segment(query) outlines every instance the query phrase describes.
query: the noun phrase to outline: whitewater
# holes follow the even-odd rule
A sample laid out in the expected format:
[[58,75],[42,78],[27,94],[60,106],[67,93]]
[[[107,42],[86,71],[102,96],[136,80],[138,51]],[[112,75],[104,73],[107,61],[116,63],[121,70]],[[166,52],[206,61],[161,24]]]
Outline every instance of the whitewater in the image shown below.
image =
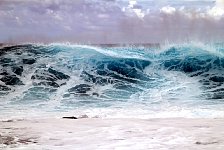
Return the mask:
[[38,115],[42,112],[41,116],[59,113],[78,114],[86,114],[90,116],[111,117],[151,118],[172,117],[223,117],[224,79],[224,49],[222,44],[208,45],[190,43],[188,44],[163,46],[161,47],[145,47],[125,46],[106,47],[64,44],[51,44],[47,45],[33,44],[9,46],[1,48],[1,94],[0,109],[2,117],[15,117],[14,110],[19,110],[15,115]]

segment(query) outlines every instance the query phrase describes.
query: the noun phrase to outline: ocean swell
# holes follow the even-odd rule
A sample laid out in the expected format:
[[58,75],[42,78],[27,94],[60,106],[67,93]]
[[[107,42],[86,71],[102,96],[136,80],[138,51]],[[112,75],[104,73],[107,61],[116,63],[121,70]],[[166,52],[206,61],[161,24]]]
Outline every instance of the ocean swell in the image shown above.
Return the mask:
[[48,106],[48,103],[55,103],[53,110],[71,108],[69,109],[92,107],[90,108],[105,107],[124,107],[126,103],[135,105],[142,104],[150,108],[165,102],[171,105],[186,105],[187,108],[196,105],[221,105],[224,98],[224,50],[222,46],[218,45],[213,46],[188,44],[170,46],[161,48],[133,47],[106,47],[102,48],[89,46],[60,44],[44,45],[29,44],[27,45],[21,45],[9,46],[1,48],[0,69],[0,97],[3,108],[6,103],[7,107],[24,105],[36,107],[40,107],[43,104]]

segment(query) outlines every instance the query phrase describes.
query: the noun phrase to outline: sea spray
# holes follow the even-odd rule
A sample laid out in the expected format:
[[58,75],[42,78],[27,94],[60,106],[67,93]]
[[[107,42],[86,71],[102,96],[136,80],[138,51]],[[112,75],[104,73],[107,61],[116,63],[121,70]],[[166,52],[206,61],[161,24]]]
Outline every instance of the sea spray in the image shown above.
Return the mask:
[[185,112],[176,115],[181,116],[185,116],[188,111],[191,117],[214,116],[220,113],[223,103],[224,95],[223,91],[224,87],[224,59],[223,55],[224,51],[222,44],[214,44],[207,45],[199,43],[180,44],[163,46],[155,48],[151,47],[98,47],[81,45],[63,44],[40,45],[34,44],[9,46],[1,48],[2,53],[0,61],[1,71],[0,105],[2,114],[11,113],[15,111],[25,112],[28,111],[33,111],[45,113],[51,113],[75,111],[97,115],[108,116],[113,117],[117,114],[112,115],[114,111],[122,112],[123,116],[135,115],[152,117],[157,116],[166,112],[167,116],[173,116],[177,112]]

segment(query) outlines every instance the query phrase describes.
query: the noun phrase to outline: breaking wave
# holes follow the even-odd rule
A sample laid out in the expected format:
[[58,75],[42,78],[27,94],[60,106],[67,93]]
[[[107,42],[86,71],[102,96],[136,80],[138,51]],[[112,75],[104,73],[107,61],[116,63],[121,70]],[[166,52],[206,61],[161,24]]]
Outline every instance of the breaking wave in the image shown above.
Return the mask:
[[206,108],[216,109],[224,104],[224,47],[220,44],[211,45],[193,44],[172,45],[160,48],[134,47],[99,47],[63,44],[40,45],[32,44],[26,45],[17,45],[4,47],[0,49],[1,53],[0,62],[0,106],[2,111],[7,110],[12,107],[21,108],[33,108],[42,109],[46,111],[63,111],[79,109],[112,108],[127,109],[135,106],[144,110],[157,112],[163,109],[162,106],[167,108],[174,107],[191,109]]

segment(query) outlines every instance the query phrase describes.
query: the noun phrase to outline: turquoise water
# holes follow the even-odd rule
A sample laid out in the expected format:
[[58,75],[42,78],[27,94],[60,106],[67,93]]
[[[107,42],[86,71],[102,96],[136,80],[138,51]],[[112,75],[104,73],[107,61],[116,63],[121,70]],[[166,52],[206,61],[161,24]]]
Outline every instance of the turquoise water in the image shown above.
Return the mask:
[[169,45],[158,48],[134,47],[135,46],[123,47],[98,47],[78,45],[62,44],[40,45],[33,44],[25,45],[18,45],[1,48],[2,53],[0,60],[0,109],[2,116],[7,115],[15,115],[19,114],[28,115],[71,113],[85,113],[89,115],[97,115],[105,117],[129,117],[133,116],[144,117],[205,117],[224,116],[222,110],[224,102],[224,47],[220,44],[207,45],[198,43],[194,44],[189,44]]

